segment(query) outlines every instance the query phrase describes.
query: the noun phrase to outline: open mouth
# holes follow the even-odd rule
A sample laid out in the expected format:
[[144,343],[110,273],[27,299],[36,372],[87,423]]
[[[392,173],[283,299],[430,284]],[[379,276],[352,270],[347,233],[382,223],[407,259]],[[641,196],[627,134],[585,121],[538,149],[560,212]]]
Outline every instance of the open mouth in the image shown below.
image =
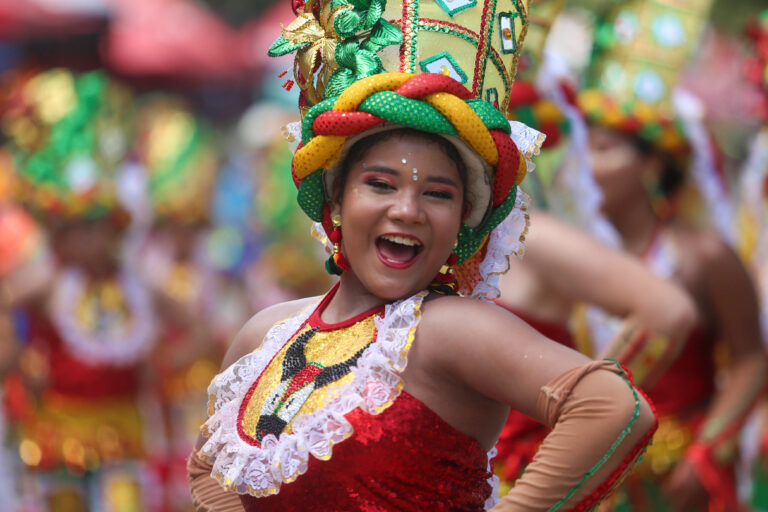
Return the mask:
[[386,234],[377,238],[376,245],[378,256],[385,265],[395,268],[406,268],[414,263],[423,248],[421,241],[414,237],[408,235],[398,234]]

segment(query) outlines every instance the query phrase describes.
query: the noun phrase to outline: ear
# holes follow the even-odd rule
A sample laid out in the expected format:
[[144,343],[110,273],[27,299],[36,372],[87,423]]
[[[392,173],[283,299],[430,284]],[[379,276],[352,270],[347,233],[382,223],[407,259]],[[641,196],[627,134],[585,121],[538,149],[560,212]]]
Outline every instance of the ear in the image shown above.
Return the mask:
[[665,166],[665,162],[663,157],[654,151],[648,154],[644,159],[644,167],[643,172],[647,174],[647,176],[656,180],[660,179]]

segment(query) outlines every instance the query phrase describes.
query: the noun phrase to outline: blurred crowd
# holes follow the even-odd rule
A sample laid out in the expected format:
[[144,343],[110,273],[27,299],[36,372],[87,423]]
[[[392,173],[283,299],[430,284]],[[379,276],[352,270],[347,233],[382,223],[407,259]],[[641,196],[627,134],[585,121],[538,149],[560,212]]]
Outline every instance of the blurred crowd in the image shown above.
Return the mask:
[[[309,236],[312,225],[296,206],[290,159],[298,142],[289,124],[298,120],[298,93],[291,60],[267,60],[266,49],[293,17],[290,1],[265,2],[256,17],[233,26],[211,9],[191,0],[0,0],[0,375],[3,406],[0,415],[0,509],[11,511],[191,511],[185,464],[206,414],[206,387],[218,370],[227,345],[252,314],[274,303],[325,292],[331,281],[323,269],[324,247]],[[746,14],[723,29],[708,27],[676,81],[687,90],[676,98],[678,117],[686,127],[691,151],[704,160],[683,184],[647,183],[658,218],[680,217],[716,232],[741,259],[761,304],[764,341],[768,336],[768,18],[754,2]],[[593,42],[605,37],[596,12],[612,2],[569,2],[552,17],[544,52],[530,59],[551,59],[552,65],[514,93],[510,115],[548,135],[548,145],[524,186],[536,203],[616,248],[621,237],[599,211],[602,195],[582,173],[587,142],[570,115],[619,127],[625,134],[657,129],[662,146],[674,153],[676,132],[660,121],[650,128],[643,110],[624,117],[594,99],[574,100],[590,62]],[[736,422],[736,440],[723,449],[736,469],[738,499],[758,510],[768,510],[768,433],[763,410],[751,398]],[[598,354],[605,313],[585,304],[567,325],[586,352]],[[698,368],[703,373],[729,367],[728,352],[719,338],[712,345],[714,368]],[[535,80],[559,85],[547,93]],[[666,257],[662,246],[654,256],[660,265]],[[671,24],[658,29],[675,38]],[[520,68],[540,69],[533,60]]]

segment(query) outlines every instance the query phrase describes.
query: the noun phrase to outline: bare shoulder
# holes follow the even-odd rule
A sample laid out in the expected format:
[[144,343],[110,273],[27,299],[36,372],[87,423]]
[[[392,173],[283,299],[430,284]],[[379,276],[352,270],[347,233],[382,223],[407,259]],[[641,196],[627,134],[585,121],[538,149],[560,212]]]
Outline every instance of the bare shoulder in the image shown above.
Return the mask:
[[259,348],[263,342],[264,338],[271,327],[277,323],[296,314],[316,300],[318,297],[310,297],[276,304],[264,309],[254,315],[248,320],[235,337],[227,351],[222,364],[222,369],[226,368],[245,355]]
[[432,328],[447,329],[460,329],[471,328],[471,324],[484,322],[501,315],[514,317],[514,315],[493,303],[459,296],[437,296],[428,298],[424,304],[421,325],[428,329]]
[[465,345],[469,339],[475,344],[482,344],[488,339],[497,336],[501,333],[513,337],[516,331],[527,329],[527,325],[515,315],[501,307],[493,303],[457,296],[442,296],[431,298],[425,302],[418,333],[421,344],[433,345],[444,354],[453,353],[446,349],[452,346]]
[[740,268],[742,264],[738,256],[730,246],[715,232],[704,229],[677,227],[674,231],[675,236],[679,242],[678,246],[690,248],[690,258],[696,263],[700,270],[706,273]]

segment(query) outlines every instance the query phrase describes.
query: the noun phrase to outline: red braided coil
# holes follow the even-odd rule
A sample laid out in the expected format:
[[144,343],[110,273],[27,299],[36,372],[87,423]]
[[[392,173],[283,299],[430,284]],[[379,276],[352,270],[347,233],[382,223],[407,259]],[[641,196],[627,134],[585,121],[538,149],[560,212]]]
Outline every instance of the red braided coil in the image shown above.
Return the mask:
[[510,137],[506,133],[501,130],[489,130],[490,133],[495,143],[499,153],[499,161],[494,179],[493,192],[493,206],[497,207],[505,200],[512,188],[516,183],[520,162],[520,154],[518,149]]
[[385,122],[382,118],[366,112],[346,112],[331,110],[318,115],[313,124],[313,130],[316,135],[324,135],[347,136],[355,135],[361,133]]
[[433,93],[444,92],[451,94],[458,97],[463,100],[473,99],[472,93],[458,82],[450,77],[444,75],[432,73],[426,73],[417,75],[407,81],[402,85],[393,91],[400,95],[412,99],[417,99]]

